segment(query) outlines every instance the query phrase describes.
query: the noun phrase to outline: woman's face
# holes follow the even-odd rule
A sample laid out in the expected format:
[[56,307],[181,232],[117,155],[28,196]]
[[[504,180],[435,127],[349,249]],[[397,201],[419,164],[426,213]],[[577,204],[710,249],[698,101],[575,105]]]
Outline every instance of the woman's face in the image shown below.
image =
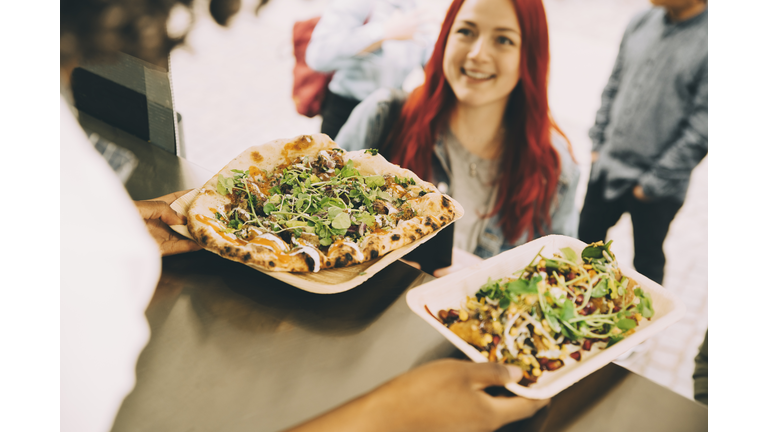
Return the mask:
[[443,63],[443,71],[460,104],[476,107],[498,104],[504,107],[510,94],[517,84],[520,76],[519,69],[520,62],[521,30],[511,0],[467,0],[461,7],[450,31],[447,41]]

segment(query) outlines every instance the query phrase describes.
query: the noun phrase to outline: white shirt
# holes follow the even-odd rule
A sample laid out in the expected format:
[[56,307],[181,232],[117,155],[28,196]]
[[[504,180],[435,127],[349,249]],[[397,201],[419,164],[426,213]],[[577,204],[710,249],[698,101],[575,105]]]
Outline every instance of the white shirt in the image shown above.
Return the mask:
[[149,327],[144,313],[159,279],[161,265],[159,249],[121,183],[107,163],[92,146],[63,98],[60,105],[61,175],[61,431],[84,432],[109,430],[124,398],[134,387],[136,360],[149,338]]
[[410,73],[415,69],[423,67],[430,57],[437,34],[437,29],[431,29],[427,24],[414,36],[414,40],[392,40],[384,41],[380,49],[369,53],[359,54],[363,49],[384,38],[384,24],[396,11],[407,13],[417,8],[417,0],[334,0],[323,14],[313,31],[311,39],[306,51],[306,62],[309,67],[320,72],[335,72],[328,89],[336,94],[361,101],[378,88],[400,88]]

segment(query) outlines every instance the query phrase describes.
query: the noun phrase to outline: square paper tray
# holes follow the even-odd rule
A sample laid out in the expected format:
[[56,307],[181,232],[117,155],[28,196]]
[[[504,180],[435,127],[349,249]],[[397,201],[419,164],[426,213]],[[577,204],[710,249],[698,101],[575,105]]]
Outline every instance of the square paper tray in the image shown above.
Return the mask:
[[[512,276],[513,272],[525,268],[543,246],[542,255],[547,257],[565,247],[570,247],[578,253],[587,245],[583,242],[566,236],[550,235],[530,242],[458,272],[430,282],[410,290],[407,295],[407,303],[412,310],[431,325],[475,362],[488,362],[478,350],[456,335],[429,314],[425,307],[435,315],[441,310],[451,308],[457,309],[465,303],[467,296],[473,296],[489,278],[494,279]],[[655,314],[650,321],[642,320],[633,334],[609,348],[602,350],[594,346],[591,351],[583,352],[581,362],[568,358],[563,367],[555,371],[544,371],[537,382],[527,387],[512,382],[505,387],[517,395],[533,399],[545,399],[551,397],[611,362],[625,352],[682,318],[686,312],[684,304],[663,287],[631,269],[620,268],[623,274],[635,280],[643,290],[651,295]]]
[[[433,237],[450,223],[436,231],[404,247],[394,250],[379,258],[356,265],[347,267],[321,270],[316,273],[298,273],[269,271],[254,267],[257,270],[302,290],[319,294],[332,294],[347,291],[359,285],[398,259],[404,256],[420,245]],[[178,213],[187,216],[187,211],[192,201],[199,193],[199,189],[194,189],[173,202],[170,206]],[[187,229],[186,225],[172,225],[171,229],[188,238],[192,238]],[[452,200],[456,208],[457,216],[452,223],[461,218],[465,212],[457,201]]]

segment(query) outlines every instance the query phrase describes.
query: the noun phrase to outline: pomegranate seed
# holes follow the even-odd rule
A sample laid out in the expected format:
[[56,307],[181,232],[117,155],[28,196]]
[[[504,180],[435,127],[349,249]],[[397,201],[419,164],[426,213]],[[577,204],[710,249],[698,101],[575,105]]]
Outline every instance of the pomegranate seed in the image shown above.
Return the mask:
[[570,357],[576,360],[576,361],[580,361],[581,359],[581,353],[578,351],[577,351],[570,354]]
[[587,339],[583,342],[582,347],[585,351],[590,351],[591,347],[593,342],[589,339]]

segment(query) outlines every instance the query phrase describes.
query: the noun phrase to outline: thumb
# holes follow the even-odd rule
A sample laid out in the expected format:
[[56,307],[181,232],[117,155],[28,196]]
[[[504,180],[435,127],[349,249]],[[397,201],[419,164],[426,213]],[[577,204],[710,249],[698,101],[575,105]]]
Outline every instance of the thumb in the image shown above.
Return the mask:
[[523,376],[523,372],[519,367],[510,365],[504,365],[493,362],[485,363],[472,363],[470,370],[470,378],[475,388],[482,389],[493,386],[503,386],[508,383],[513,382],[517,382],[521,380]]

